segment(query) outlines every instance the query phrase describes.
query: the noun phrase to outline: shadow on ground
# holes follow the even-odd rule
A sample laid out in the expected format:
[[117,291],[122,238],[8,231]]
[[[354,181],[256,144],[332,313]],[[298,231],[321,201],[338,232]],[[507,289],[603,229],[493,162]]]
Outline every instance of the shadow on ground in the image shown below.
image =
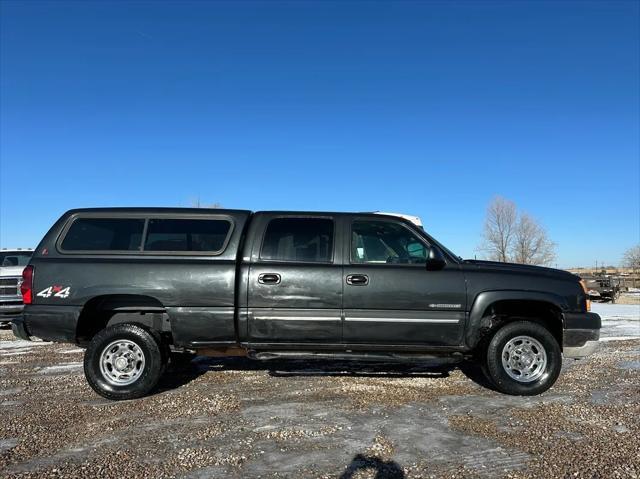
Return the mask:
[[394,461],[386,461],[374,456],[365,456],[361,454],[357,454],[352,460],[343,473],[339,477],[339,479],[352,479],[360,470],[375,472],[375,479],[404,479],[405,475],[401,467]]
[[420,378],[445,379],[449,377],[450,373],[457,368],[469,379],[485,388],[494,389],[493,385],[486,379],[480,367],[476,363],[465,362],[455,365],[450,364],[442,365],[415,363],[408,363],[369,362],[319,359],[315,360],[280,360],[276,359],[263,361],[235,357],[217,358],[199,356],[190,360],[177,361],[170,364],[158,387],[157,392],[162,392],[184,386],[207,372],[226,371],[268,371],[269,376],[278,377],[307,377],[322,376],[337,377],[342,376],[388,378]]

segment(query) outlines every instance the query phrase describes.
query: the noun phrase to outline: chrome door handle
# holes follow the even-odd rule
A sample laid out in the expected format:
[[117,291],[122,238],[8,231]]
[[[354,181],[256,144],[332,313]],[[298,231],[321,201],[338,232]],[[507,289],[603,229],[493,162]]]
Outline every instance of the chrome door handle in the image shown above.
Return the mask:
[[346,283],[350,285],[354,285],[361,286],[368,285],[369,281],[369,279],[367,275],[359,274],[350,274],[352,275],[347,275],[346,279]]
[[281,279],[281,278],[280,274],[274,273],[263,273],[258,276],[258,282],[261,284],[276,284],[280,283]]

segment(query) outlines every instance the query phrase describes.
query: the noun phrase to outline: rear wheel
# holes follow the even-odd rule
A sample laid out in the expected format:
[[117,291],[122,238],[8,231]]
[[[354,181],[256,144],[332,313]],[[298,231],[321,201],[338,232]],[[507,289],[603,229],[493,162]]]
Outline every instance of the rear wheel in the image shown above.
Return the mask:
[[118,400],[138,398],[148,394],[157,384],[165,368],[167,359],[159,339],[143,328],[133,324],[117,324],[101,331],[94,336],[85,353],[84,362],[85,377],[92,389],[105,398]]
[[556,339],[546,328],[539,324],[527,321],[517,321],[505,325],[496,332],[487,345],[484,368],[488,377],[499,391],[513,395],[536,395],[548,390],[558,378],[562,364],[562,357],[560,347]]

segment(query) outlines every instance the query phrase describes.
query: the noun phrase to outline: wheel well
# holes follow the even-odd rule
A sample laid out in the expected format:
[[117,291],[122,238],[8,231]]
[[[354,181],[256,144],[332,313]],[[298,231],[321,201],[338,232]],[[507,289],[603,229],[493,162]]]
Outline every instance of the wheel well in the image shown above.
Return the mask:
[[120,323],[131,323],[136,324],[149,330],[153,330],[164,335],[170,334],[169,318],[162,303],[153,297],[141,295],[103,295],[92,298],[85,303],[78,320],[76,331],[76,339],[79,344],[86,344],[100,331],[108,326]]
[[563,333],[562,312],[558,307],[549,302],[530,300],[505,300],[493,303],[483,312],[483,337],[489,337],[498,329],[505,324],[511,322],[521,320],[526,320],[540,324],[550,331],[562,349],[563,341]]

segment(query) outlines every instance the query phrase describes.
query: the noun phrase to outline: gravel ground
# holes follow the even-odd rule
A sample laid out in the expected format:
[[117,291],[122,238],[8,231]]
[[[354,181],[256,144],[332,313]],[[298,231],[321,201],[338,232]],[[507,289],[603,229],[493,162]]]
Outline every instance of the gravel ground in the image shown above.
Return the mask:
[[599,352],[585,361],[565,360],[563,375],[548,393],[531,398],[505,396],[483,387],[477,371],[471,367],[449,371],[381,365],[368,366],[337,362],[257,363],[242,359],[199,358],[166,376],[157,394],[135,401],[111,402],[98,397],[85,383],[82,372],[82,350],[69,345],[18,341],[7,331],[0,331],[0,477],[21,477],[176,477],[359,478],[484,477],[568,477],[636,478],[640,476],[640,339],[606,341]]

